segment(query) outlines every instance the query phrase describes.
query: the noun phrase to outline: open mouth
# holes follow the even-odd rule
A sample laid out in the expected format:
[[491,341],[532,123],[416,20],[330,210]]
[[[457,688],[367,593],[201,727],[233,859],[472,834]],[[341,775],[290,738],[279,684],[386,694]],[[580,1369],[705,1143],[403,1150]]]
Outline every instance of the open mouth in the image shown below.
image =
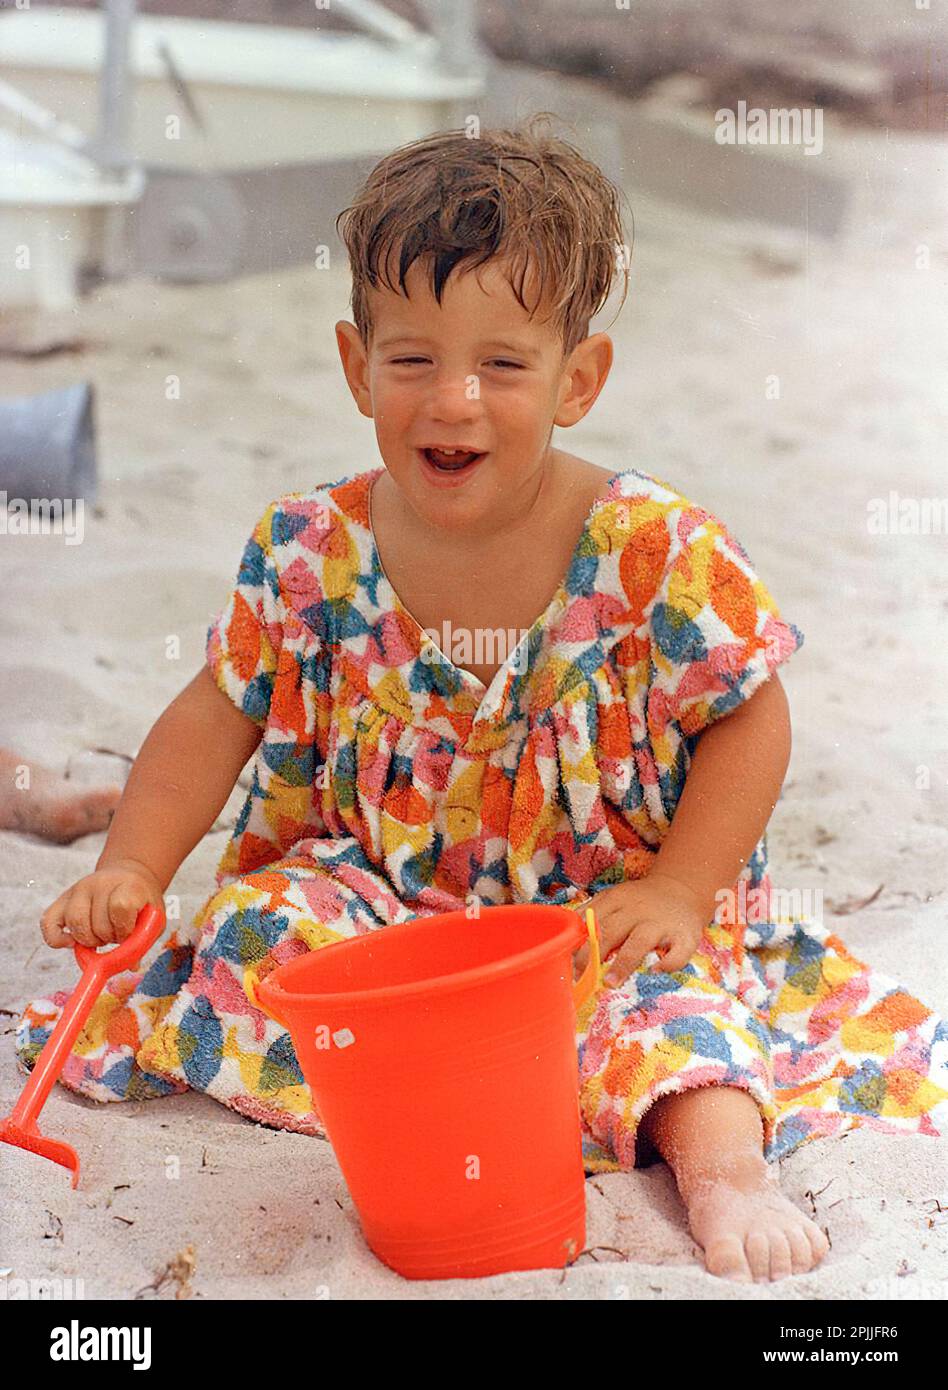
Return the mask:
[[420,451],[430,466],[443,473],[458,473],[471,466],[485,456],[484,452],[469,451],[458,449],[425,448]]

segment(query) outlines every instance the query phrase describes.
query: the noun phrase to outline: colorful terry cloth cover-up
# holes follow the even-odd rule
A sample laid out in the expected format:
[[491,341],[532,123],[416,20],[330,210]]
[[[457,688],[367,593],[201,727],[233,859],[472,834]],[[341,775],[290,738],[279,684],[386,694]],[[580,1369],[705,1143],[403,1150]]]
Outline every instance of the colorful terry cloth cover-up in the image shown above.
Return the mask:
[[[487,687],[437,645],[401,603],[382,568],[368,510],[378,468],[272,502],[247,541],[233,593],[208,631],[207,662],[219,687],[262,731],[249,790],[216,873],[216,887],[190,924],[174,929],[149,968],[114,977],[98,1001],[63,1072],[63,1085],[100,1101],[156,1097],[194,1087],[267,1126],[325,1134],[286,1031],[252,1005],[243,985],[304,952],[413,917],[481,904],[549,903],[582,910],[590,894],[646,874],[670,826],[700,733],[749,698],[802,643],[722,522],[661,480],[630,468],[610,476],[608,494],[593,504],[558,592]],[[691,961],[674,973],[639,968],[618,988],[601,987],[578,1016],[579,1101],[586,1172],[626,1170],[658,1156],[635,1139],[639,1119],[659,1096],[713,1083],[743,1088],[760,1107],[767,1159],[781,1158],[808,1141],[865,1125],[893,1134],[948,1132],[948,1026],[905,989],[852,956],[838,936],[803,915],[769,913],[772,891],[764,834],[734,887],[735,910],[710,922]],[[17,1056],[32,1066],[67,994],[30,1002],[17,1028]]]

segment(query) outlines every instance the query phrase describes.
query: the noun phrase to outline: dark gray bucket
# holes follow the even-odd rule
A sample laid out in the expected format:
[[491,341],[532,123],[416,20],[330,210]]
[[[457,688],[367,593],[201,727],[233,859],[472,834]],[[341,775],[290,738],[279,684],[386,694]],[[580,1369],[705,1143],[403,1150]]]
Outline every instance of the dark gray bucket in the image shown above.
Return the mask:
[[15,499],[43,498],[95,502],[97,488],[93,391],[91,383],[79,384],[29,397],[0,399],[0,491],[6,491],[8,505]]

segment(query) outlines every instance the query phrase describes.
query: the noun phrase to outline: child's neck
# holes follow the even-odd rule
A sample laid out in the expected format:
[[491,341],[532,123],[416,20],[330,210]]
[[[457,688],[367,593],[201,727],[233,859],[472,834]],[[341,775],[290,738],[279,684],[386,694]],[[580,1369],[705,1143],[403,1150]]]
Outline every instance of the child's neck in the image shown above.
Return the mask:
[[[594,467],[552,448],[532,496],[528,492],[519,507],[511,507],[509,516],[501,528],[493,527],[487,534],[476,531],[448,531],[421,520],[408,504],[394,480],[386,473],[378,478],[373,489],[373,516],[382,506],[403,538],[424,547],[429,558],[441,556],[463,563],[476,561],[482,566],[493,559],[509,559],[514,550],[533,543],[562,512],[577,487],[586,487],[590,477],[588,470]],[[594,472],[604,481],[607,475],[597,467]]]
[[[525,632],[547,610],[565,576],[586,519],[596,499],[606,495],[610,475],[599,467],[564,455],[557,466],[561,470],[548,495],[540,492],[526,522],[513,531],[505,529],[493,544],[460,544],[424,525],[406,506],[389,508],[396,490],[390,478],[380,475],[372,486],[374,495],[382,484],[385,488],[378,508],[373,494],[371,514],[383,568],[400,601],[421,628],[442,632],[445,621],[454,629]],[[502,659],[495,652],[490,660],[467,662],[466,667],[488,688]],[[411,515],[403,530],[400,518],[406,510]]]

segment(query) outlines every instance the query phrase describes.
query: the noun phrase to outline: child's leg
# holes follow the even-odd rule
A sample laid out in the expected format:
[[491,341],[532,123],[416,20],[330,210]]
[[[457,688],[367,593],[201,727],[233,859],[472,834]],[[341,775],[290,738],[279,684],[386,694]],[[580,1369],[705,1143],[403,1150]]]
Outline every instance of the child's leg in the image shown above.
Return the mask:
[[775,1097],[772,1033],[764,1018],[750,1006],[760,988],[743,948],[741,929],[710,925],[690,963],[679,972],[636,970],[618,989],[605,989],[579,1014],[580,1095],[586,1170],[630,1169],[657,1150],[674,1171],[695,1237],[702,1245],[710,1272],[744,1279],[776,1277],[810,1268],[827,1250],[825,1238],[776,1188],[764,1156],[776,1154],[775,1126],[780,1114]]
[[724,1085],[710,1085],[659,1098],[639,1123],[638,1133],[655,1147],[672,1169],[687,1211],[690,1229],[704,1251],[708,1272],[735,1280],[776,1279],[805,1272],[822,1260],[829,1246],[824,1233],[778,1190],[776,1179],[763,1156],[763,1128],[757,1103],[747,1091]]

